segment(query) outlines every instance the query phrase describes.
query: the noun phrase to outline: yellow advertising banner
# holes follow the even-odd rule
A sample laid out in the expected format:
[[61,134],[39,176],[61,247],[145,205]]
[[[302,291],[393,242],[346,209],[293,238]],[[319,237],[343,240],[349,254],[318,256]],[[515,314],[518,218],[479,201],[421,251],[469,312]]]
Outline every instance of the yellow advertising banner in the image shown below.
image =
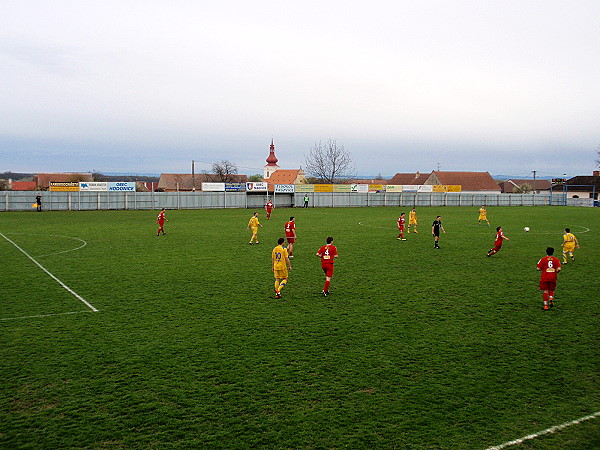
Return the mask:
[[369,184],[369,192],[374,192],[385,191],[385,186],[380,184]]
[[315,184],[314,187],[314,192],[333,192],[333,185],[331,184]]
[[295,187],[295,192],[298,193],[303,193],[314,192],[314,185],[312,184],[296,184]]
[[79,182],[50,182],[50,191],[54,191],[56,192],[60,191],[65,192],[78,192],[79,190]]
[[337,184],[333,185],[333,192],[347,192],[345,193],[351,192],[351,185],[345,184]]
[[433,192],[441,193],[446,192],[461,192],[461,185],[433,185]]

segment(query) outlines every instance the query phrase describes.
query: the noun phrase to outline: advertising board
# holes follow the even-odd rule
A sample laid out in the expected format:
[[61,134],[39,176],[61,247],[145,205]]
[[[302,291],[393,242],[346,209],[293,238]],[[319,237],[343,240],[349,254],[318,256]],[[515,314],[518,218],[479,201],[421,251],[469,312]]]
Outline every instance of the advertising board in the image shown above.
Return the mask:
[[266,182],[247,182],[246,185],[246,190],[252,192],[264,192],[268,191],[268,183]]
[[49,189],[50,191],[59,192],[78,192],[79,190],[79,182],[53,182],[51,181],[49,185]]
[[79,191],[107,191],[108,189],[108,182],[79,182]]
[[129,191],[133,192],[136,191],[136,183],[134,182],[109,182],[108,185],[108,191],[122,191],[126,192]]
[[245,182],[241,183],[237,182],[225,182],[225,191],[232,192],[242,192],[246,190],[246,184]]
[[274,187],[274,192],[277,193],[294,193],[295,191],[295,185],[291,184],[276,184]]
[[219,182],[202,182],[202,191],[222,192],[225,191],[225,183]]

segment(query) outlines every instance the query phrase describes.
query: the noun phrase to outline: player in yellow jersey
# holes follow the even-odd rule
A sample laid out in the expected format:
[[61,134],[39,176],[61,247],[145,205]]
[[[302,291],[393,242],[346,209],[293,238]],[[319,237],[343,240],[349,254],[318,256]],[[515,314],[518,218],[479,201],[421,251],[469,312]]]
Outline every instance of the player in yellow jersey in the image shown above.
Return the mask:
[[417,228],[418,223],[417,220],[417,215],[415,207],[413,207],[411,211],[409,213],[409,223],[407,229],[408,229],[408,233],[410,233],[411,225],[413,225],[414,234],[415,233],[419,234],[418,233]]
[[258,212],[255,212],[249,221],[248,225],[246,229],[247,230],[251,228],[252,230],[252,235],[249,244],[252,245],[254,240],[255,240],[256,244],[260,243],[258,239],[257,232],[258,234],[258,226],[263,227],[259,222],[258,216]]
[[286,286],[288,278],[288,267],[291,272],[292,268],[287,249],[282,245],[286,239],[280,237],[278,240],[278,245],[272,250],[272,269],[275,279],[275,298],[281,298],[281,290]]
[[479,213],[478,224],[480,224],[482,220],[483,221],[487,222],[487,225],[490,226],[490,224],[487,218],[487,211],[484,205],[483,204],[479,210]]
[[575,248],[580,248],[578,241],[574,234],[571,233],[569,228],[564,228],[563,243],[562,245],[563,249],[563,264],[567,264],[567,252],[574,263],[574,257],[573,253]]

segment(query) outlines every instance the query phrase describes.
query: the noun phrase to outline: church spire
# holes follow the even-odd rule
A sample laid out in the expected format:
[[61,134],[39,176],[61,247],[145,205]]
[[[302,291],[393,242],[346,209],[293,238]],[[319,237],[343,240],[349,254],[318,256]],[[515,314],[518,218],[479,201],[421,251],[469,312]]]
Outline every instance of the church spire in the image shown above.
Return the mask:
[[268,179],[275,171],[279,169],[279,167],[277,164],[278,160],[275,154],[275,150],[274,141],[273,137],[270,146],[270,153],[266,160],[267,163],[264,167],[264,179]]
[[266,158],[267,165],[272,166],[278,165],[277,164],[278,160],[275,155],[274,151],[275,151],[274,141],[273,137],[270,146],[270,153],[267,159]]

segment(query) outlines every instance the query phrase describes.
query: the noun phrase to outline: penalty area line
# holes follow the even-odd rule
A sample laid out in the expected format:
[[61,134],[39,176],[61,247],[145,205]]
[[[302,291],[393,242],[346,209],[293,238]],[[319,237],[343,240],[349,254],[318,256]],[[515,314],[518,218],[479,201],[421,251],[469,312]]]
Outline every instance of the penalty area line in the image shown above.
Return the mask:
[[600,417],[600,411],[599,411],[592,414],[569,422],[559,425],[554,426],[547,429],[524,437],[495,446],[489,447],[485,450],[499,450],[511,446],[520,444],[525,441],[534,439],[539,437],[543,435],[550,434],[568,427],[574,425],[578,424],[582,422]]
[[84,311],[79,311],[59,313],[43,314],[39,315],[23,316],[18,317],[0,318],[0,321],[18,320],[38,318],[41,318],[57,316],[77,314],[84,313],[90,313],[94,311],[91,311],[86,310]]
[[19,250],[33,262],[41,269],[53,279],[62,287],[74,296],[83,303],[94,312],[98,312],[98,310],[92,305],[83,298],[50,272],[24,250],[20,247],[17,244],[0,232],[0,236],[1,236],[6,240],[13,245]]

